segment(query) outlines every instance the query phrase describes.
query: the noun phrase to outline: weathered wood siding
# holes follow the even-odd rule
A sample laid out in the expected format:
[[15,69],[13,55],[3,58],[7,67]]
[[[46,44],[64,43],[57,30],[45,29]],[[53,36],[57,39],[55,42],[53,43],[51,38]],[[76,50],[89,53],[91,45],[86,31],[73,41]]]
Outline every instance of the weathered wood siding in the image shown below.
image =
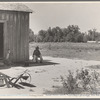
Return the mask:
[[29,31],[29,13],[24,12],[10,11],[0,11],[0,22],[3,22],[4,24],[4,58],[6,57],[8,49],[10,49],[11,53],[11,60],[14,62],[21,62],[25,61],[29,59],[29,44],[28,46],[29,41],[28,43],[29,39],[28,41],[29,35],[28,37],[29,33],[28,35]]

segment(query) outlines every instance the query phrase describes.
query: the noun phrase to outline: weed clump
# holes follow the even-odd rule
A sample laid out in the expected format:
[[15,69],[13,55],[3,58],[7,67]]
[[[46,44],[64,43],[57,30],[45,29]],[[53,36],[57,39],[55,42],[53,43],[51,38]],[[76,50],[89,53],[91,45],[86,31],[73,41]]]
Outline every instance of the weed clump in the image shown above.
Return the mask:
[[93,93],[91,94],[96,94],[100,93],[98,90],[100,90],[100,74],[94,70],[95,71],[89,71],[88,69],[84,69],[82,68],[81,70],[77,70],[75,74],[73,74],[73,72],[69,70],[68,73],[68,75],[65,79],[62,75],[61,77],[61,81],[63,85],[64,90],[65,88],[66,94],[80,94],[81,92],[81,94],[85,93],[88,94],[86,93],[90,94]]

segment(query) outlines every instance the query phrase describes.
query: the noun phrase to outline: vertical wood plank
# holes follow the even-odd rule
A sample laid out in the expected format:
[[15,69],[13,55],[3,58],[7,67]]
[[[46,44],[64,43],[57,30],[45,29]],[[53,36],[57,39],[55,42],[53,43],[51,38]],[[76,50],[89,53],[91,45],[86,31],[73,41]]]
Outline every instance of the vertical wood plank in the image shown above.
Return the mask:
[[26,20],[26,59],[29,60],[29,13],[27,13],[26,17],[27,15]]
[[10,23],[10,27],[9,31],[10,29],[9,38],[9,48],[11,52],[10,57],[10,58],[12,61],[15,60],[15,56],[13,52],[13,43],[14,45],[15,41],[13,41],[14,34],[13,33],[14,27],[13,14],[14,13],[9,12],[10,16],[9,23]]
[[20,53],[21,55],[20,51],[20,47],[21,43],[20,44],[21,40],[20,37],[21,39],[20,30],[20,13],[18,12],[16,12],[16,21],[17,19],[16,24],[16,28],[17,40],[17,53],[16,51],[17,55],[17,62],[20,62]]
[[8,40],[7,27],[7,22],[5,22],[4,25],[4,32],[3,36],[4,40],[4,58],[5,60],[6,56],[8,45]]
[[25,33],[24,31],[25,37],[25,59],[27,62],[27,53],[26,55],[27,51],[27,46],[26,45],[27,41],[26,43],[27,39],[27,23],[28,25],[27,20],[27,16],[25,12],[25,14],[24,17],[25,15],[24,21],[25,19],[24,23],[25,21]]
[[20,13],[20,33],[21,31],[20,36],[21,41],[19,42],[21,42],[20,45],[21,43],[20,48],[20,61],[22,62],[24,58],[23,57],[23,52],[24,54],[23,47],[23,22],[22,13]]
[[4,59],[6,58],[8,47],[9,49],[9,29],[8,31],[9,25],[8,27],[9,23],[9,12],[6,11],[5,13],[6,17],[5,20],[6,20],[4,24]]
[[16,43],[17,39],[16,34],[16,22],[15,17],[16,15],[14,11],[12,20],[13,22],[12,23],[13,27],[12,32],[12,40],[11,38],[12,44],[12,55],[13,55],[12,59],[13,57],[12,61],[15,62],[16,60],[16,55],[17,57],[16,50],[17,46],[16,48],[17,41]]
[[24,46],[25,50],[24,53],[25,51],[24,55],[25,61],[28,61],[29,59],[29,17],[28,13],[25,13],[24,17],[25,15],[24,22],[25,24],[24,29],[25,27],[24,35],[25,33],[24,42]]
[[[11,14],[8,12],[6,12],[6,15],[9,16],[9,19],[8,18],[7,22],[6,26],[7,25],[6,27],[6,31],[4,39],[5,38],[4,42],[5,40],[7,44],[5,46],[6,50],[5,48],[5,58],[7,55],[8,49],[10,49],[10,32],[11,34],[10,29],[11,25],[10,27],[10,21],[8,20],[10,20],[10,16],[9,15]],[[4,29],[4,31],[5,31],[5,30]]]

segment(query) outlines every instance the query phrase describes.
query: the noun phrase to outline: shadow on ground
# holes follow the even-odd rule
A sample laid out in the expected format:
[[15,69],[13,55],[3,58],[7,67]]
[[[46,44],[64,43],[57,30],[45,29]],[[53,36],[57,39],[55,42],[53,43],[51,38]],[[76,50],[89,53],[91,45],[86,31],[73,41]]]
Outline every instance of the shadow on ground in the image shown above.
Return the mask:
[[32,61],[30,61],[28,66],[27,65],[25,66],[24,64],[24,67],[26,67],[31,66],[29,67],[33,66],[32,67],[38,66],[42,66],[51,65],[55,65],[60,63],[51,62],[50,60],[45,60],[41,63],[37,62],[39,63],[36,63]]
[[24,86],[31,87],[37,87],[34,85],[29,83],[23,82],[18,83]]
[[25,67],[32,67],[41,66],[54,65],[58,64],[60,63],[51,62],[51,60],[44,60],[41,64],[40,62],[36,63],[30,60],[30,61],[23,63],[16,63],[15,65],[15,63],[11,65],[6,65],[1,62],[0,63],[0,70],[4,69],[8,69],[12,67],[16,67],[20,66]]
[[4,64],[2,66],[0,63],[0,70],[7,69],[8,69],[12,67]]

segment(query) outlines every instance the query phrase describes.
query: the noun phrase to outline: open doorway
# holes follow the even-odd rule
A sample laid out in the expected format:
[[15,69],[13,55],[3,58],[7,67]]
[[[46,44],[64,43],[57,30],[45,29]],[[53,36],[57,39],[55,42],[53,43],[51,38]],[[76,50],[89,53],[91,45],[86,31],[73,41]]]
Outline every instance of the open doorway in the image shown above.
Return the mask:
[[3,39],[4,27],[4,23],[0,23],[0,59],[3,59],[3,50],[4,46],[3,43],[4,39],[3,41],[4,37]]

